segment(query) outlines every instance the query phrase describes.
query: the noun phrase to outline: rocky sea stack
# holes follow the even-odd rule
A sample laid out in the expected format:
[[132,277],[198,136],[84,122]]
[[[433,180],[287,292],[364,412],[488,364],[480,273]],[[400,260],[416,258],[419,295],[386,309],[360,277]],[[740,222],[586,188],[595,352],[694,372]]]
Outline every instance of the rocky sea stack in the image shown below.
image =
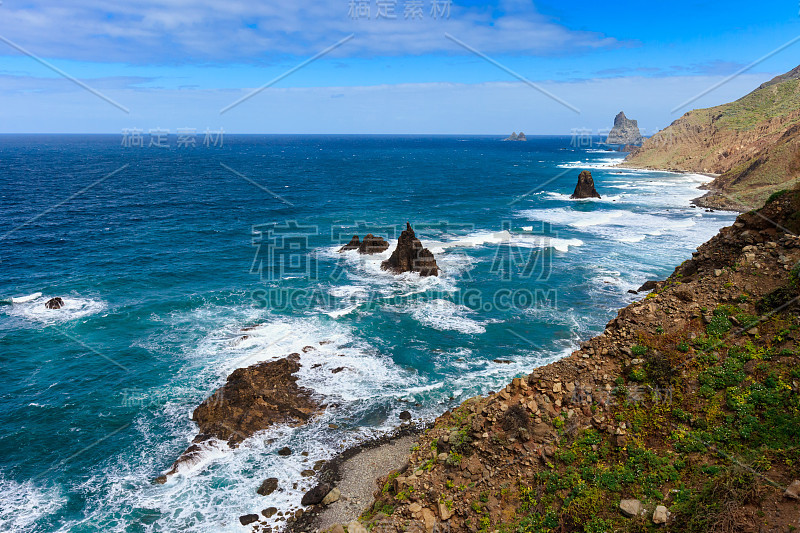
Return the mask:
[[367,234],[362,242],[356,234],[350,241],[339,250],[340,253],[345,251],[356,250],[361,254],[370,255],[384,252],[389,247],[389,243],[381,237],[377,237],[371,234]]
[[638,127],[638,122],[627,118],[624,112],[621,111],[614,119],[614,125],[607,138],[607,144],[632,145],[641,145],[643,140]]
[[507,138],[503,139],[503,141],[527,141],[527,139],[524,133],[522,131],[518,134],[515,133],[517,132],[512,132],[512,134]]
[[401,234],[399,238],[397,247],[392,254],[390,258],[382,263],[381,268],[398,274],[405,272],[417,272],[421,276],[438,276],[439,270],[433,255],[427,248],[424,248],[419,239],[416,238],[415,233],[408,222],[407,227]]
[[573,193],[570,198],[574,199],[595,198],[601,198],[601,197],[595,188],[592,176],[590,171],[585,170],[580,173],[577,184]]

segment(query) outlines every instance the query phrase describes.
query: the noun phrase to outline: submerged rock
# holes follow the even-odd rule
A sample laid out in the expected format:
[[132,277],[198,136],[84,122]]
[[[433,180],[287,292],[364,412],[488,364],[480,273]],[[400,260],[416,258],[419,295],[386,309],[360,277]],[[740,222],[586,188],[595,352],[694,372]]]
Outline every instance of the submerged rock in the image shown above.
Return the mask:
[[622,110],[614,119],[614,125],[607,138],[607,144],[634,145],[641,145],[643,141],[640,131],[638,127],[638,122],[627,118]]
[[391,271],[397,274],[405,272],[416,272],[421,276],[437,276],[439,270],[433,255],[427,248],[424,248],[420,241],[416,237],[410,223],[407,223],[407,228],[401,234],[399,238],[397,247],[392,254],[390,258],[381,264],[382,269]]
[[601,197],[595,188],[592,176],[590,171],[584,170],[579,175],[577,184],[573,193],[570,198],[574,199],[593,198],[601,198]]
[[54,297],[49,300],[44,304],[45,308],[54,310],[61,309],[64,305],[63,299],[59,297]]

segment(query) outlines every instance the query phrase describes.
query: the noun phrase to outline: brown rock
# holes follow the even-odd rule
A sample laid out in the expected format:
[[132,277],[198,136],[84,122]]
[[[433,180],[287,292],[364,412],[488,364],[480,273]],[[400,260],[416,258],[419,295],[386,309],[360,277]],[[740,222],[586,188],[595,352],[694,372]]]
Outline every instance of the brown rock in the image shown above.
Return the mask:
[[278,478],[269,478],[264,480],[260,486],[256,491],[259,495],[266,496],[270,494],[275,491],[278,487]]
[[784,496],[796,500],[800,500],[800,480],[794,480],[787,488],[784,493]]
[[601,197],[595,188],[592,176],[590,171],[585,170],[580,173],[577,184],[573,193],[570,198],[574,199],[593,198],[601,198]]
[[340,253],[349,250],[358,250],[361,244],[358,236],[354,235],[350,241],[337,251]]
[[389,243],[382,238],[374,236],[371,234],[367,234],[357,249],[359,253],[369,255],[383,252],[389,248]]
[[59,297],[54,297],[49,300],[44,304],[45,308],[55,310],[61,309],[64,305],[63,299]]
[[393,252],[389,259],[382,263],[381,268],[397,274],[405,272],[416,272],[421,276],[437,276],[439,270],[434,257],[430,251],[422,246],[421,242],[417,239],[413,230],[408,222],[407,227],[401,234],[398,240],[397,248]]
[[258,521],[260,517],[256,514],[248,514],[240,517],[240,523],[244,526],[251,524]]

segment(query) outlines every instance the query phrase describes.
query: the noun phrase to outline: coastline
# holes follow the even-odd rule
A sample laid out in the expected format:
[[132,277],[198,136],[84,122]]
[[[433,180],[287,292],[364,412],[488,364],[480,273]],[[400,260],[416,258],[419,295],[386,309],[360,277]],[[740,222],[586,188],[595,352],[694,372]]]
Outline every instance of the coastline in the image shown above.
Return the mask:
[[[442,526],[455,531],[477,531],[502,523],[516,523],[518,512],[530,512],[522,480],[550,479],[559,469],[568,471],[574,447],[588,437],[593,444],[581,453],[591,456],[600,444],[615,461],[623,461],[637,450],[659,449],[652,437],[643,438],[640,427],[627,418],[638,409],[660,414],[664,391],[669,391],[669,403],[673,403],[673,379],[689,379],[689,390],[696,390],[688,364],[704,352],[694,339],[715,324],[716,310],[727,301],[738,301],[739,313],[752,312],[782,289],[787,273],[800,257],[800,238],[780,233],[762,219],[792,214],[780,206],[762,215],[743,214],[730,226],[705,243],[666,280],[657,282],[651,294],[621,309],[602,333],[582,343],[579,349],[561,360],[536,368],[526,378],[516,378],[499,392],[473,398],[438,417],[431,428],[420,435],[419,445],[408,455],[409,468],[386,468],[378,483],[388,488],[377,493],[371,512],[362,516],[362,523],[352,523],[353,515],[336,524],[314,522],[313,514],[290,531],[362,532],[368,527],[380,527],[382,531],[405,531],[410,521],[429,533]],[[596,525],[627,524],[640,516],[643,523],[667,524],[676,519],[684,520],[675,482],[666,477],[653,497],[643,497],[635,490],[622,490],[623,497],[613,496],[602,518],[593,511],[583,517]],[[799,507],[792,499],[793,469],[776,466],[760,492],[774,511],[773,524]],[[656,376],[645,397],[634,401],[634,410],[619,418],[624,411],[617,399],[622,384],[647,382],[649,376]],[[753,329],[743,314],[731,322],[745,326],[738,330],[736,342],[756,342],[769,326],[762,324]],[[664,342],[674,343],[682,337],[692,342],[675,353],[688,359],[678,364]],[[710,465],[716,463],[717,447],[702,443],[699,451]],[[703,406],[680,405],[699,418],[705,414]],[[363,478],[367,474],[356,467],[345,474]],[[738,511],[752,515],[761,510],[750,505]],[[676,460],[668,450],[663,460],[684,461],[682,453]],[[374,443],[378,450],[389,445],[389,441]],[[792,347],[799,335],[793,334],[787,339]],[[349,457],[359,452],[358,447],[342,454]],[[520,493],[507,492],[516,482]],[[683,416],[679,407],[671,416]],[[745,290],[748,299],[736,296]],[[675,392],[681,400],[685,392]],[[638,483],[635,475],[628,483]],[[532,501],[541,508],[543,501]]]

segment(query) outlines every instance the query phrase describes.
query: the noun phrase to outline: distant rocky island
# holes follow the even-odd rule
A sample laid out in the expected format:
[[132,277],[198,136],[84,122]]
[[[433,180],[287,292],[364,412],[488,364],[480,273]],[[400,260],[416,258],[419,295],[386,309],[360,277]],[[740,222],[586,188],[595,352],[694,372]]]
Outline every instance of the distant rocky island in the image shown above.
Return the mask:
[[745,211],[762,206],[773,193],[794,187],[800,179],[800,66],[777,77],[736,101],[711,108],[689,111],[669,126],[644,142],[641,148],[630,154],[622,165],[626,167],[709,173],[719,175],[707,187],[712,191],[695,201],[700,206]]
[[622,111],[615,116],[614,125],[606,140],[607,144],[632,145],[642,145],[643,138],[638,127],[637,120],[628,119],[623,111]]
[[521,131],[518,135],[516,132],[512,132],[512,134],[508,137],[502,140],[505,141],[527,141],[527,139],[524,133],[522,132]]

